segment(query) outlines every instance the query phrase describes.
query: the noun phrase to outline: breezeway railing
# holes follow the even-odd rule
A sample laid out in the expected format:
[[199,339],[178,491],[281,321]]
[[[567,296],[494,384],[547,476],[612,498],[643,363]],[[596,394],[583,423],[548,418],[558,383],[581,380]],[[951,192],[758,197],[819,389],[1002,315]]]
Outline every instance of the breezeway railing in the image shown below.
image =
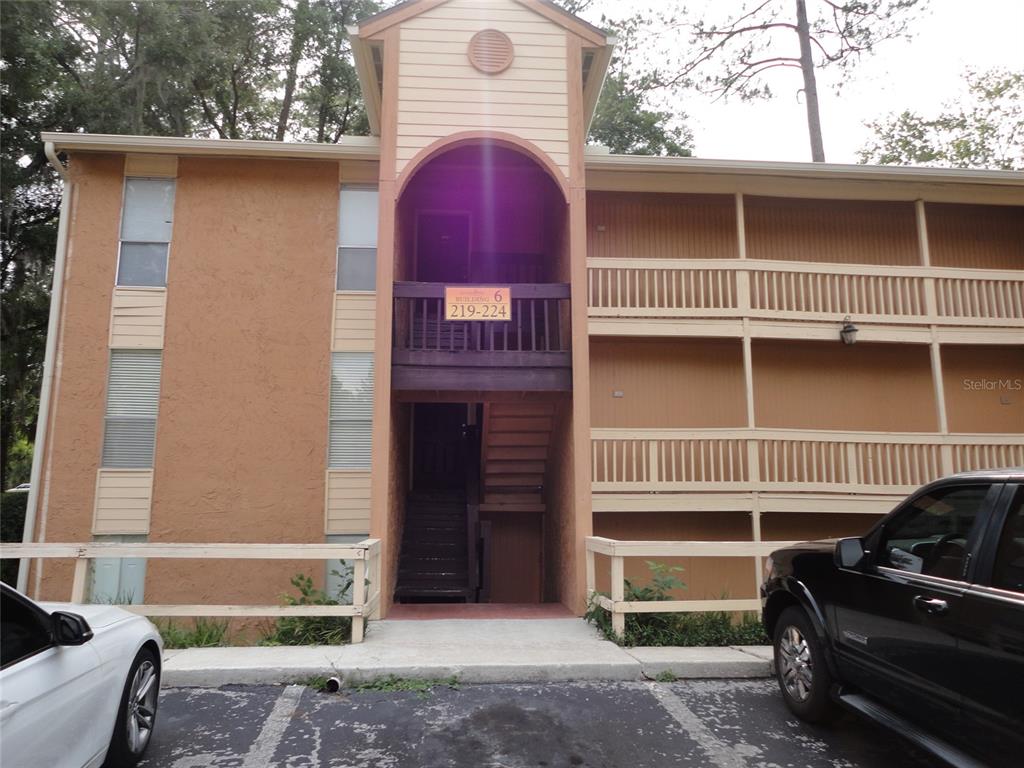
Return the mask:
[[89,562],[97,558],[124,558],[214,560],[237,559],[254,560],[346,560],[353,564],[352,603],[347,605],[161,605],[135,604],[118,606],[128,611],[152,617],[302,617],[348,616],[352,618],[351,643],[362,643],[366,620],[377,618],[380,601],[381,569],[381,545],[379,539],[366,539],[358,543],[345,545],[333,544],[190,543],[186,544],[144,543],[121,544],[103,543],[56,543],[4,544],[0,550],[2,558],[75,559],[70,602],[83,603],[86,599]]
[[[687,600],[625,601],[625,557],[658,558],[703,557],[728,557],[761,558],[782,547],[789,546],[795,542],[760,542],[742,541],[720,542],[694,541],[623,541],[590,535],[586,540],[586,583],[588,603],[596,604],[611,614],[612,628],[615,634],[621,637],[625,630],[625,616],[630,613],[669,613],[723,611],[733,612],[760,611],[761,606],[759,598],[741,599]],[[610,596],[599,594],[596,589],[596,555],[604,555],[610,557]]]

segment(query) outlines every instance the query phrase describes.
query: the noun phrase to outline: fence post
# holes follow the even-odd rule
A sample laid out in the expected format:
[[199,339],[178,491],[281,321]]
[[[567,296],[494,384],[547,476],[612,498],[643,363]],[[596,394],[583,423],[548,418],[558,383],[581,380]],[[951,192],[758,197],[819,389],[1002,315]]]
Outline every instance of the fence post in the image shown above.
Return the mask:
[[613,633],[619,637],[623,637],[625,629],[625,614],[620,610],[619,605],[624,599],[624,558],[614,554],[611,559],[611,599],[613,604],[612,609],[612,625]]
[[587,542],[585,555],[586,559],[586,598],[588,606],[596,590],[596,578],[595,555],[594,551],[590,547],[589,542]]
[[362,612],[366,607],[366,562],[365,558],[366,550],[363,550],[363,556],[355,561],[353,579],[353,606],[359,608],[360,612],[353,616],[351,640],[353,644],[362,643],[364,632],[365,618]]
[[84,603],[85,599],[86,585],[86,579],[88,570],[89,558],[80,554],[75,562],[71,594],[71,603]]

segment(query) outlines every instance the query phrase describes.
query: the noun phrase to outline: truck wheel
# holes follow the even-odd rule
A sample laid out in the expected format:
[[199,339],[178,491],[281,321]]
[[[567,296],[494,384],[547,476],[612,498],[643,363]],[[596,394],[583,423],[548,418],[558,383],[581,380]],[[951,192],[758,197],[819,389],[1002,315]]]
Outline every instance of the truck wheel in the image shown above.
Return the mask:
[[785,704],[800,719],[810,722],[825,722],[835,715],[835,707],[830,698],[830,690],[833,681],[824,656],[824,651],[812,624],[805,611],[797,606],[790,606],[784,610],[777,621],[774,637],[774,654],[776,674]]

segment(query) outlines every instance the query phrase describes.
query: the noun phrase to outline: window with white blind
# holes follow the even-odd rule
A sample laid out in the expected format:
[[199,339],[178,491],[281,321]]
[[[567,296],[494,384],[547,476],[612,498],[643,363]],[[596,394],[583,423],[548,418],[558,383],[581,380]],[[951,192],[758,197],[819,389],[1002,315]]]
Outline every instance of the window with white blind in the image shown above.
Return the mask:
[[330,402],[329,448],[328,465],[330,469],[357,469],[366,470],[370,469],[373,395],[374,384],[373,353],[339,352],[332,355]]
[[103,468],[152,468],[153,461],[160,383],[162,352],[157,349],[113,349],[110,356],[102,462]]
[[339,232],[337,274],[337,291],[375,291],[378,219],[378,191],[376,187],[341,185],[339,204]]
[[119,257],[116,283],[120,286],[153,287],[166,286],[167,262],[172,230],[175,183],[174,179],[125,178]]

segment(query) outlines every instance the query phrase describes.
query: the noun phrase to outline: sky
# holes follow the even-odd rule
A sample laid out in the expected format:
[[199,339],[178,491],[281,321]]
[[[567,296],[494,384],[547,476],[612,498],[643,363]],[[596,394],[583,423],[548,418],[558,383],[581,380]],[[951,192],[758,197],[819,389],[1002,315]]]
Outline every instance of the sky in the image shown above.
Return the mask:
[[[944,104],[958,101],[964,92],[962,75],[967,67],[984,70],[995,66],[1024,72],[1024,0],[932,0],[910,40],[897,39],[880,44],[875,54],[863,57],[837,96],[835,78],[828,69],[817,74],[826,161],[846,163],[858,162],[857,153],[872,135],[864,123],[907,108],[928,117],[940,112]],[[743,102],[737,100],[717,101],[689,92],[663,97],[660,107],[675,112],[684,111],[694,135],[695,155],[706,158],[810,161],[805,107],[797,92],[803,86],[799,70],[777,69],[769,73],[775,97],[769,101]],[[599,25],[602,10],[617,17],[630,8],[650,8],[660,0],[597,0],[583,17]],[[683,3],[697,12],[711,8],[716,19],[724,20],[744,6],[743,0],[691,0]],[[816,0],[808,0],[809,11]]]

